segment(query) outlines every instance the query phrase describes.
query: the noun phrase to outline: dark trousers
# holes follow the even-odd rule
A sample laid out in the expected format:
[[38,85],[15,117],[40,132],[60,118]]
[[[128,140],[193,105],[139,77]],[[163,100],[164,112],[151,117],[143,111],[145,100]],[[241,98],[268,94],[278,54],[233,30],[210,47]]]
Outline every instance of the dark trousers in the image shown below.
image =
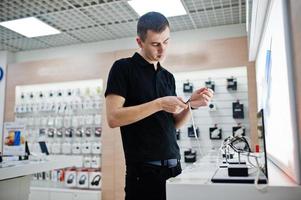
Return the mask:
[[174,177],[181,173],[181,168],[180,163],[175,167],[169,168],[166,166],[157,166],[149,164],[144,164],[126,165],[126,175],[125,196],[125,200],[166,200],[166,180],[172,177]]

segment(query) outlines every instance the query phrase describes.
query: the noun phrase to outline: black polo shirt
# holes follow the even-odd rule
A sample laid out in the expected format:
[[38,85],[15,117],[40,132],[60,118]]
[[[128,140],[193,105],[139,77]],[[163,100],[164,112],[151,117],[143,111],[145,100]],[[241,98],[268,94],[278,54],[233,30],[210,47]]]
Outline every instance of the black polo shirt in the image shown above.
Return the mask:
[[[124,107],[134,106],[149,102],[160,97],[169,96],[176,96],[175,87],[175,80],[172,74],[165,69],[159,63],[156,71],[154,65],[149,63],[139,54],[135,53],[132,57],[118,60],[114,63],[110,71],[107,84],[107,88],[104,95],[113,94],[119,95],[125,98]],[[135,163],[176,158],[180,159],[179,147],[176,141],[176,137],[175,122],[172,114],[164,111],[159,111],[137,122],[124,126],[120,127],[121,131],[126,163]]]

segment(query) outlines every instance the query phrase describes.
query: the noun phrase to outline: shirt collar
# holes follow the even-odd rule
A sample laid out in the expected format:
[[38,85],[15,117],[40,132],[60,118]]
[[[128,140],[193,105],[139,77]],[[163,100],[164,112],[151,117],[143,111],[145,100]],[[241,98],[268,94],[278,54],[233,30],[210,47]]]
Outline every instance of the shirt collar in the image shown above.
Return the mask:
[[[142,57],[139,53],[135,52],[135,53],[132,57],[132,59],[140,65],[143,66],[150,66],[154,69],[155,69],[154,66],[155,65],[150,63]],[[162,67],[160,63],[161,62],[158,62],[157,67],[157,69],[158,71],[162,69]]]

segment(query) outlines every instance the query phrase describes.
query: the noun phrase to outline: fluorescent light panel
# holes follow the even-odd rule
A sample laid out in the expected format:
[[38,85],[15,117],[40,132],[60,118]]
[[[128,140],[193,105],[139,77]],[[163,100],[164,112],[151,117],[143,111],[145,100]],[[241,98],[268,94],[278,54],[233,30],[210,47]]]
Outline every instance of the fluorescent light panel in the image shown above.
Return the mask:
[[181,1],[182,0],[132,0],[127,2],[129,3],[129,4],[140,16],[146,13],[151,11],[155,11],[161,13],[167,17],[177,16],[181,15],[185,15],[187,14],[185,9]]
[[34,17],[27,17],[29,18],[25,18],[14,20],[3,22],[0,23],[0,25],[5,27],[11,30],[30,38],[33,37],[43,36],[48,35],[57,34],[61,32],[38,19]]

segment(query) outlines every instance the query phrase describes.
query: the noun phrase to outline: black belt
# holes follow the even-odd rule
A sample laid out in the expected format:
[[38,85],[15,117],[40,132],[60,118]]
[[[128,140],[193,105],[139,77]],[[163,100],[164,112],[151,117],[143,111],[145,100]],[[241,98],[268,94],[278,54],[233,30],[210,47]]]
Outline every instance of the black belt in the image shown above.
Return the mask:
[[151,161],[145,162],[148,164],[159,166],[165,166],[169,168],[171,168],[177,166],[178,160],[176,159],[166,159],[168,160],[163,160]]

